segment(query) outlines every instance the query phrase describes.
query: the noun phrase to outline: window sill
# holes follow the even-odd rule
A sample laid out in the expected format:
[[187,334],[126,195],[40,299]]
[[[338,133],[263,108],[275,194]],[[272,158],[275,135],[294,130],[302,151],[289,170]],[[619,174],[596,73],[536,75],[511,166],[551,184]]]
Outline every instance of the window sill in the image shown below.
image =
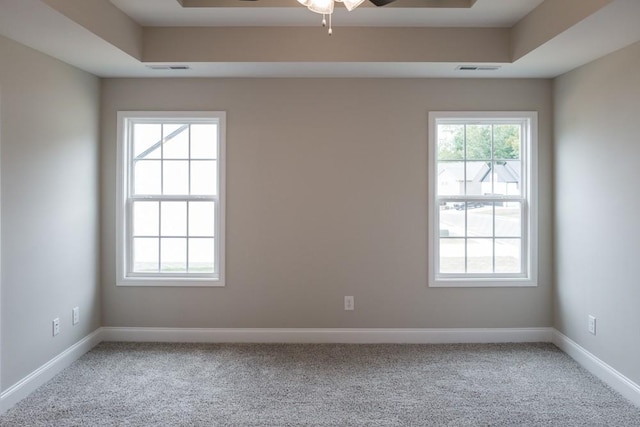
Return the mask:
[[129,287],[198,287],[224,287],[225,285],[224,281],[216,278],[177,278],[173,277],[171,278],[125,278],[117,281],[116,286]]
[[487,278],[480,279],[476,278],[472,279],[463,279],[458,278],[454,279],[431,279],[429,282],[429,287],[450,288],[507,288],[530,287],[537,287],[538,283],[534,280],[525,278],[526,279],[511,279]]

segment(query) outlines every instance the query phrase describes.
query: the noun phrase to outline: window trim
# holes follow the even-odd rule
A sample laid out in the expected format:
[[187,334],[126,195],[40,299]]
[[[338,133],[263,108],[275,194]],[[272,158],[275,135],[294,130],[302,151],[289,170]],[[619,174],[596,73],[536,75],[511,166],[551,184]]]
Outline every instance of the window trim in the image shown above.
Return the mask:
[[[226,181],[226,112],[222,111],[117,111],[117,144],[116,197],[116,286],[167,287],[225,287],[225,241]],[[218,125],[218,156],[217,160],[218,174],[218,193],[215,213],[217,222],[215,233],[215,241],[217,274],[191,273],[187,276],[180,273],[155,273],[143,274],[137,273],[127,274],[129,258],[127,252],[130,248],[130,234],[127,229],[127,210],[132,209],[127,202],[129,191],[127,186],[131,184],[130,178],[131,170],[128,139],[129,124],[134,121],[156,120],[161,121],[162,119],[173,120],[184,120],[194,122],[216,121]],[[210,196],[203,196],[201,200],[208,200]]]
[[[538,177],[537,155],[538,143],[538,130],[537,111],[483,111],[479,112],[467,111],[431,111],[429,115],[428,124],[429,128],[428,137],[428,273],[428,287],[537,287],[538,255],[537,181]],[[511,274],[500,273],[474,274],[472,278],[466,274],[442,276],[438,274],[439,244],[439,213],[437,209],[437,143],[436,139],[437,121],[446,119],[471,121],[486,120],[523,120],[525,123],[523,147],[520,154],[523,156],[522,175],[525,179],[525,184],[522,189],[524,204],[522,231],[523,247],[527,249],[525,273],[521,277]]]

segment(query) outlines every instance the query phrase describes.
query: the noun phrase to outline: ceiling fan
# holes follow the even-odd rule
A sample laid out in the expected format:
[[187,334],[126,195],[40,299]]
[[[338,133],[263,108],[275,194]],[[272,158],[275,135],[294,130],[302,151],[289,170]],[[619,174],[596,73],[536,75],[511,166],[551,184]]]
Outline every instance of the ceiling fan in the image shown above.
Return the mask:
[[[376,6],[384,6],[393,2],[397,0],[368,0]],[[352,1],[344,1],[345,5],[349,10],[352,10],[364,1],[356,1],[350,0]],[[304,1],[298,0],[303,5],[307,6],[307,4],[312,2],[308,0]],[[319,3],[334,3],[330,0],[326,0]],[[242,0],[245,1],[259,1],[257,0]],[[342,0],[336,0],[334,1],[342,2]],[[355,4],[352,8],[350,5]]]
[[[322,24],[323,28],[327,26],[326,16],[329,15],[329,23],[328,34],[332,36],[332,16],[335,2],[343,3],[348,11],[352,11],[366,0],[296,0],[301,4],[305,6],[313,12],[323,15]],[[396,0],[369,0],[373,5],[380,7],[394,2]],[[246,1],[258,1],[256,0],[243,0]]]

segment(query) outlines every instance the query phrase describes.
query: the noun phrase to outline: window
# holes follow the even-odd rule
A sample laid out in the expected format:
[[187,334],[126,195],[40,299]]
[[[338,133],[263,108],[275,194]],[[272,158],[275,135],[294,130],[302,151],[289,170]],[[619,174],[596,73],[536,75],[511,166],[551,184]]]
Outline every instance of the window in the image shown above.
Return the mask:
[[430,232],[429,285],[438,287],[457,286],[536,286],[536,258],[536,146],[537,114],[533,112],[432,112],[429,116],[429,192],[430,196],[429,211]]
[[225,112],[118,112],[118,150],[119,164],[118,179],[117,264],[119,285],[162,286],[224,286],[224,228]]

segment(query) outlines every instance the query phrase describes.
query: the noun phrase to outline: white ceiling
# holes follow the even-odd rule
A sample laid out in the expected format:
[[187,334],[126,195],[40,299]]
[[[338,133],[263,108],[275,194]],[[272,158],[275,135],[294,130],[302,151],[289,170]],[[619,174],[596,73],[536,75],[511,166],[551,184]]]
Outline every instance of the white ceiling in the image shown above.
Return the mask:
[[[259,0],[255,2],[234,0],[240,7],[182,8],[176,0],[111,0],[111,2],[142,26],[317,26],[321,19],[319,15],[309,11],[295,0],[275,2],[271,0]],[[450,27],[510,27],[540,4],[544,0],[480,0],[471,8],[367,7],[367,2],[349,13],[342,5],[336,5],[333,22],[333,26]],[[269,7],[273,4],[277,5],[286,4],[290,7]],[[397,0],[395,5],[402,6],[404,0]]]
[[[457,63],[439,62],[285,62],[213,62],[179,63],[190,66],[189,70],[170,71],[149,69],[146,63],[139,61],[46,4],[47,0],[0,0],[0,34],[101,77],[387,77],[410,78],[448,77],[461,78],[547,78],[554,77],[618,49],[640,40],[640,0],[615,0],[609,5],[558,35],[513,63],[501,63],[498,71],[456,72]],[[221,27],[318,26],[320,17],[292,0],[260,0],[256,2],[243,2],[239,0],[218,0],[222,6],[235,2],[241,5],[252,4],[247,7],[181,8],[176,0],[110,0],[142,27],[157,26],[217,26]],[[351,12],[340,9],[334,18],[335,34],[342,26],[449,27],[511,27],[544,0],[478,0],[473,7],[452,9],[439,8],[361,7]],[[273,1],[280,4],[290,2],[292,7],[271,7]],[[88,0],[65,0],[83,2]]]

